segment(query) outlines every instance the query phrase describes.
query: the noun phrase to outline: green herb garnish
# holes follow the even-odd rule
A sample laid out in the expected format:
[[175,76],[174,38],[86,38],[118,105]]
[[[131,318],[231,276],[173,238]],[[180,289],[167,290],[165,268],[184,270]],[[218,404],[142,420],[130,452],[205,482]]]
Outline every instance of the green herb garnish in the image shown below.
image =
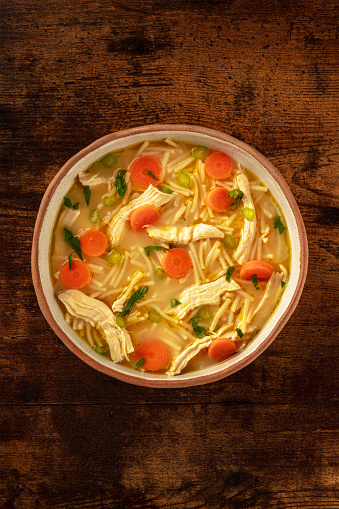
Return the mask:
[[148,246],[144,247],[144,250],[147,257],[149,257],[152,251],[158,250],[159,251],[169,251],[169,249],[161,246],[156,246],[150,245],[152,246]]
[[283,234],[286,228],[281,221],[280,216],[276,216],[274,219],[274,229],[279,229],[279,233],[280,235]]
[[171,301],[171,307],[175,307],[181,304],[182,303],[178,300],[174,298]]
[[116,177],[115,184],[116,189],[120,197],[123,197],[127,189],[127,185],[125,181],[124,176],[126,172],[126,170],[119,170]]
[[233,267],[229,267],[228,269],[225,277],[227,282],[230,283],[230,279],[232,275],[235,270],[235,268]]
[[257,275],[255,274],[251,276],[252,281],[256,290],[260,290],[260,286],[259,288],[258,283]]
[[146,170],[145,173],[150,176],[152,177],[152,179],[159,181],[159,179],[154,175],[152,171],[148,170]]
[[284,287],[286,283],[287,282],[281,281],[281,288],[285,288]]
[[74,237],[71,231],[64,227],[65,237],[66,242],[68,242],[71,246],[74,252],[78,255],[81,260],[83,260],[82,254],[81,252],[80,241],[78,238]]
[[197,316],[193,318],[192,317],[191,321],[194,334],[199,338],[203,338],[203,337],[211,335],[211,332],[208,330],[202,327],[201,327],[197,324],[198,318],[198,316]]
[[79,202],[78,202],[73,205],[71,201],[68,197],[64,197],[64,205],[69,208],[76,210],[78,210],[79,204]]
[[140,369],[145,362],[146,362],[145,357],[144,359],[143,357],[139,359],[136,364],[136,368],[139,369]]
[[127,315],[132,311],[133,305],[137,302],[141,300],[148,291],[148,286],[146,286],[139,289],[131,295],[122,311],[118,316],[123,317]]
[[70,255],[68,256],[69,268],[71,271],[73,262],[72,259],[72,255],[74,252],[75,251],[71,251]]
[[91,191],[90,186],[84,186],[83,189],[83,191],[85,199],[87,206],[89,205],[91,195]]
[[233,202],[232,203],[228,208],[231,209],[233,209],[237,207],[242,199],[244,195],[244,193],[238,189],[234,189],[229,193],[228,198],[231,199],[236,195]]
[[240,328],[237,328],[235,329],[239,337],[242,338],[243,336],[243,334]]
[[94,351],[99,354],[104,355],[106,352],[106,350],[96,345],[94,345],[93,348]]
[[230,236],[225,236],[224,239],[224,244],[227,249],[229,249],[234,250],[237,246],[237,241]]

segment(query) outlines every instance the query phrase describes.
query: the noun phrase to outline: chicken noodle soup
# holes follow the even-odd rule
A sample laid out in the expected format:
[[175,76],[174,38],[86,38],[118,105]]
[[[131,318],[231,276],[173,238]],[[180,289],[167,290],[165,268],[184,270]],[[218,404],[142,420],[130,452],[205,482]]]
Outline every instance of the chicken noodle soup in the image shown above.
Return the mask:
[[289,238],[282,213],[267,187],[248,169],[243,167],[227,154],[216,150],[168,139],[148,141],[106,155],[93,163],[86,171],[81,171],[63,201],[55,224],[51,253],[51,270],[56,298],[70,327],[99,354],[135,369],[172,376],[190,370],[198,370],[223,361],[246,347],[271,317],[288,281],[290,266]]

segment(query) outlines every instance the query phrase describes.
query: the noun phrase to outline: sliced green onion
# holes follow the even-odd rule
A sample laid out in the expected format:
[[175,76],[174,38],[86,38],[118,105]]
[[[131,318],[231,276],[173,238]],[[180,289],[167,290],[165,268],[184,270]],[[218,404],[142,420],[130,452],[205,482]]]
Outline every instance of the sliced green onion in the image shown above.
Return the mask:
[[212,313],[210,309],[206,308],[201,308],[198,312],[198,318],[204,321],[206,321],[212,318]]
[[157,323],[161,322],[161,315],[154,309],[149,309],[148,314],[148,319],[153,323]]
[[157,267],[154,272],[155,276],[159,279],[163,279],[165,275],[165,274],[164,270],[160,267]]
[[107,260],[109,264],[114,265],[118,264],[121,262],[122,258],[122,254],[118,251],[112,251],[108,256]]
[[227,282],[230,283],[230,279],[232,275],[235,270],[235,268],[233,267],[229,267],[228,269],[225,277]]
[[193,156],[197,159],[203,159],[207,156],[208,152],[208,148],[204,146],[199,146],[193,149]]
[[91,169],[96,170],[100,170],[101,168],[102,167],[100,162],[98,161],[96,161],[92,164]]
[[241,209],[241,213],[242,213],[245,219],[249,220],[253,220],[253,219],[255,216],[255,210],[248,207],[244,207],[246,208]]
[[110,195],[112,196],[105,197],[103,201],[103,204],[107,207],[111,207],[115,205],[117,203],[118,199],[115,195]]
[[240,328],[237,328],[235,329],[239,337],[242,338],[243,336],[243,334]]
[[116,318],[116,322],[117,324],[120,328],[124,328],[126,326],[126,322],[124,318],[118,315]]
[[100,217],[100,213],[98,209],[92,209],[89,214],[89,218],[92,223],[97,223],[99,221]]
[[118,162],[118,156],[117,156],[114,154],[107,154],[102,161],[102,163],[106,168],[110,168]]
[[168,194],[172,194],[173,192],[169,187],[165,186],[163,187],[162,187],[161,191],[164,193]]
[[136,364],[136,368],[139,369],[140,369],[145,362],[146,362],[145,357],[144,359],[143,357],[139,359]]
[[106,350],[105,349],[98,346],[99,345],[95,345],[94,344],[93,349],[96,353],[103,355],[106,354]]
[[171,301],[171,307],[175,307],[181,304],[182,303],[178,300],[174,298]]
[[224,244],[227,249],[229,249],[234,250],[237,246],[237,241],[230,236],[225,236],[224,239]]
[[187,188],[189,187],[191,182],[189,174],[184,172],[180,172],[180,173],[176,175],[176,179],[178,183],[181,187]]

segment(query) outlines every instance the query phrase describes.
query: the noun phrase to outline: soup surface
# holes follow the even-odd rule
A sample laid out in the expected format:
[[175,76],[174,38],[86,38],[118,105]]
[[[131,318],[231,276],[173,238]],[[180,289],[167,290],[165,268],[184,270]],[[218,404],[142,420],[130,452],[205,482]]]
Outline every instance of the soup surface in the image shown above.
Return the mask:
[[237,354],[255,337],[272,315],[288,281],[290,262],[289,238],[282,213],[267,187],[253,174],[224,152],[170,139],[164,139],[131,146],[105,155],[79,174],[66,196],[56,219],[51,246],[51,273],[56,298],[70,327],[86,341],[97,353],[131,368],[170,376],[207,367]]

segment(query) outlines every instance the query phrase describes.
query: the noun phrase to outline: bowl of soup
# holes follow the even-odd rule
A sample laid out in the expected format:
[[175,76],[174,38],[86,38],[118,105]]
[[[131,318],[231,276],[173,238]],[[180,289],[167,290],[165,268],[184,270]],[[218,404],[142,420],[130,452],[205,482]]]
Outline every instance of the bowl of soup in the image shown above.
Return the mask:
[[301,295],[307,272],[307,240],[302,218],[289,187],[277,169],[261,154],[247,144],[228,135],[211,129],[187,125],[150,125],[113,133],[99,139],[67,161],[50,184],[42,200],[35,227],[32,252],[32,268],[33,280],[40,308],[55,333],[72,352],[95,369],[129,383],[154,387],[181,387],[208,383],[223,378],[248,365],[272,343],[293,312]]

